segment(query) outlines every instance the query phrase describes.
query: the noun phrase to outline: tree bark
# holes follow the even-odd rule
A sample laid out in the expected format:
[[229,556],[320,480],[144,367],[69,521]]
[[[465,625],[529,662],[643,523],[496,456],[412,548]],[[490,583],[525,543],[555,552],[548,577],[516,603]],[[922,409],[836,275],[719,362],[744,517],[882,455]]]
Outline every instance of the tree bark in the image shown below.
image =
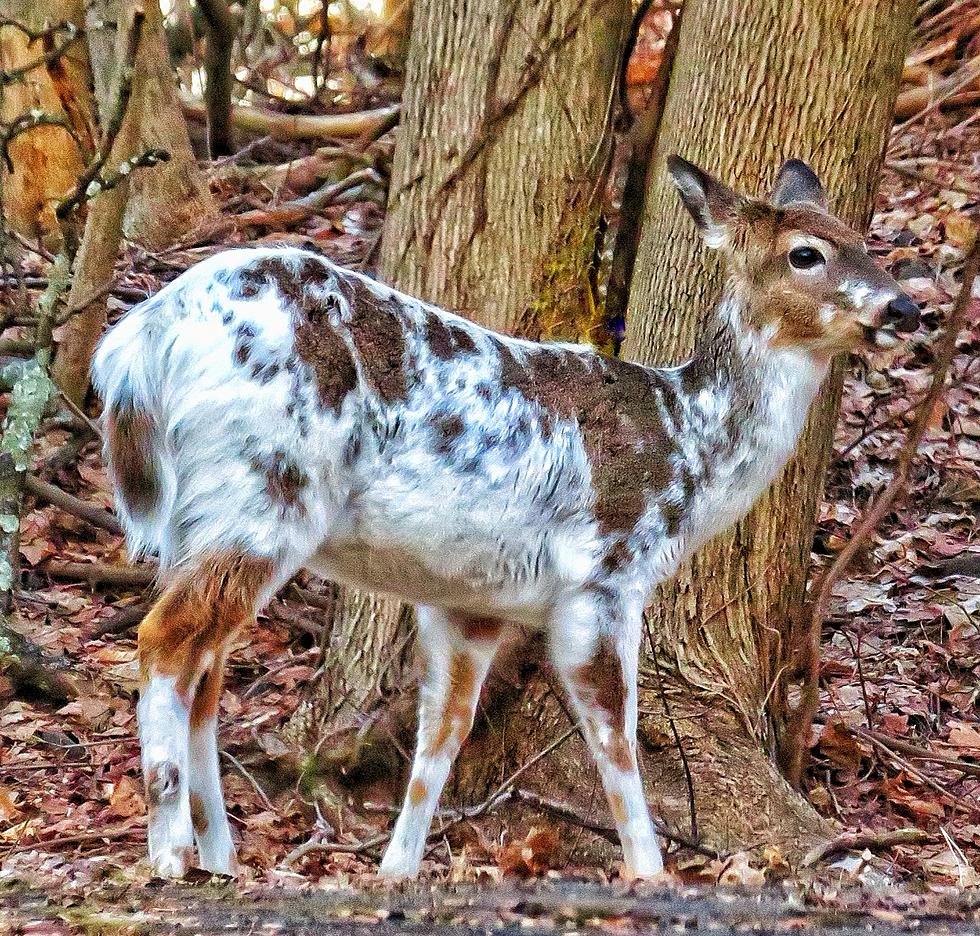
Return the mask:
[[[511,0],[498,4],[466,4],[449,0],[415,0],[402,117],[394,162],[388,212],[381,248],[380,277],[409,293],[471,316],[490,327],[534,337],[604,340],[592,277],[601,202],[611,140],[610,127],[618,60],[629,22],[628,0]],[[446,801],[480,800],[513,764],[530,757],[570,724],[558,696],[535,674],[536,643],[507,652],[470,742],[465,748]],[[326,663],[311,712],[349,696],[369,704],[401,686],[398,709],[416,705],[411,666],[410,619],[398,604],[340,590],[337,612],[326,640]]]
[[[61,237],[54,214],[54,205],[72,188],[94,148],[92,95],[89,89],[88,58],[84,41],[79,38],[56,60],[28,71],[21,81],[13,82],[4,89],[0,118],[5,124],[35,109],[65,120],[68,126],[39,126],[13,139],[9,149],[13,172],[3,167],[4,215],[9,226],[28,237],[38,238],[56,250]],[[41,5],[34,0],[1,0],[0,15],[39,33],[50,24],[70,22],[81,28],[84,21],[82,0],[51,0]],[[47,50],[42,39],[33,39],[14,26],[0,27],[0,67],[8,71],[23,67],[38,60]],[[55,42],[65,39],[65,32],[55,33]]]
[[[146,3],[144,28],[136,60],[132,95],[125,122],[118,138],[118,153],[123,159],[154,147],[168,150],[171,160],[134,174],[129,185],[129,196],[123,227],[124,236],[155,250],[171,245],[216,219],[217,207],[193,153],[167,48],[162,15],[158,3]],[[116,58],[116,33],[110,30],[98,30],[89,35],[89,46],[100,116],[103,121],[113,105]],[[92,9],[109,22],[119,22],[118,34],[124,34],[132,18],[132,5],[114,0],[95,0]]]
[[[884,0],[878,3],[795,4],[774,0],[691,0],[685,4],[678,51],[652,164],[628,322],[625,356],[645,362],[676,362],[689,355],[722,288],[718,260],[706,254],[665,171],[665,156],[675,151],[747,194],[764,194],[783,159],[796,156],[809,162],[823,180],[835,213],[862,230],[869,222],[915,7],[914,0]],[[827,828],[782,776],[776,762],[792,758],[801,733],[786,733],[800,689],[793,681],[806,668],[800,639],[810,547],[839,401],[842,368],[838,368],[815,407],[795,458],[746,521],[701,550],[672,582],[660,589],[648,613],[664,685],[691,770],[700,830],[707,842],[723,850],[760,840],[781,845],[789,854],[798,854]],[[641,697],[641,735],[656,755],[645,757],[650,800],[679,822],[687,811],[687,785],[663,710],[660,679],[648,658]]]

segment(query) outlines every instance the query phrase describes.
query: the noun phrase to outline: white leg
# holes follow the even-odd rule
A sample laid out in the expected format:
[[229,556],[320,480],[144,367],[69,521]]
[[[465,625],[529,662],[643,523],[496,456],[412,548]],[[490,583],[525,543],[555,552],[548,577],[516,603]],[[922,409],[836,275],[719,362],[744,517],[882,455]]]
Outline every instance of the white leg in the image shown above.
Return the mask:
[[188,785],[188,752],[190,705],[178,694],[176,677],[156,675],[152,673],[141,692],[137,709],[144,781],[149,812],[148,821],[148,846],[150,862],[158,875],[166,877],[181,877],[193,861],[193,836]]
[[421,690],[417,746],[406,796],[380,867],[381,875],[396,879],[417,875],[434,813],[452,764],[471,728],[481,688],[500,643],[504,624],[494,619],[473,619],[426,607],[418,607],[419,642],[427,658],[427,673]]
[[217,706],[222,682],[221,669],[224,659],[222,654],[204,678],[196,696],[192,712],[189,749],[189,772],[191,816],[198,853],[198,866],[209,871],[234,876],[238,870],[237,859],[226,812],[221,784],[219,755],[217,741]]
[[650,817],[638,768],[636,745],[637,706],[637,670],[641,612],[624,613],[600,604],[591,596],[585,596],[562,610],[553,623],[551,631],[551,653],[582,724],[584,735],[595,758],[622,846],[627,876],[634,878],[653,878],[663,870],[662,855]]

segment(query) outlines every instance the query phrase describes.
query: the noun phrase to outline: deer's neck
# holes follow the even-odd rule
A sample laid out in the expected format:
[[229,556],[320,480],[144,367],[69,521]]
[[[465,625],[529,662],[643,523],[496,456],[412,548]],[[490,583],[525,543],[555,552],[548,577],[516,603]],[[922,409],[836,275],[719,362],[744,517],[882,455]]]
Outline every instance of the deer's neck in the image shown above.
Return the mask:
[[827,366],[802,351],[770,347],[764,335],[747,325],[748,304],[730,284],[716,310],[707,334],[690,361],[677,370],[686,421],[682,443],[695,480],[695,539],[702,540],[744,514],[777,474],[795,448],[811,405],[827,372]]

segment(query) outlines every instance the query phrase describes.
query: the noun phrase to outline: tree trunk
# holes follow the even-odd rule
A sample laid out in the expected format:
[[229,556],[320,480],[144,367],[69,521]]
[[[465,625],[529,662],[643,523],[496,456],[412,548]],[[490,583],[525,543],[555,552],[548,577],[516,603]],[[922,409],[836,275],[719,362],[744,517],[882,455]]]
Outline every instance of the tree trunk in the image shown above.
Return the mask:
[[[7,224],[27,237],[38,238],[56,250],[61,237],[54,214],[54,205],[71,190],[94,147],[92,98],[89,89],[89,66],[84,40],[78,39],[53,62],[29,70],[22,79],[4,87],[0,119],[7,124],[35,109],[66,121],[78,142],[64,126],[39,126],[14,138],[8,149],[14,171],[4,168],[4,211]],[[53,23],[70,22],[81,28],[83,24],[82,0],[50,0],[42,5],[33,0],[1,0],[0,15],[38,33]],[[37,61],[47,50],[43,39],[32,39],[24,31],[12,26],[0,27],[0,67],[9,72]],[[54,34],[55,43],[63,42],[68,34],[63,31]]]
[[[592,276],[604,179],[608,163],[615,76],[629,21],[628,0],[511,0],[498,4],[467,4],[445,0],[415,0],[403,112],[395,154],[389,207],[381,250],[381,278],[412,294],[466,314],[491,327],[532,337],[604,340]],[[481,799],[513,764],[524,761],[570,725],[560,702],[543,680],[534,677],[536,650],[523,646],[508,653],[456,773],[455,787],[445,799]],[[379,699],[386,691],[377,681],[383,673],[387,688],[411,684],[411,641],[406,639],[409,619],[395,604],[342,591],[328,640],[325,671],[312,710],[351,691],[358,700]],[[398,699],[398,708],[417,702],[413,686]],[[368,621],[368,652],[352,653],[365,644],[364,620]],[[528,712],[534,723],[525,735]]]
[[[151,148],[163,148],[170,154],[170,161],[134,174],[129,185],[129,196],[123,228],[124,236],[155,250],[169,246],[216,219],[217,207],[193,153],[168,52],[162,14],[158,3],[144,3],[146,19],[136,61],[131,100],[116,151],[123,159]],[[100,116],[104,122],[113,105],[116,67],[115,35],[112,31],[100,30],[89,34],[89,45]],[[132,5],[113,0],[95,0],[92,8],[110,22],[119,21],[119,33],[124,34],[132,19]]]
[[[97,197],[87,219],[68,304],[73,314],[63,330],[52,372],[53,379],[70,399],[80,406],[88,389],[90,358],[106,324],[106,286],[112,279],[123,233],[154,249],[173,243],[216,215],[217,209],[192,152],[167,53],[159,4],[153,1],[145,5],[146,16],[138,49],[126,116],[106,168],[113,169],[130,157],[152,147],[164,148],[172,156],[169,162],[137,171],[126,181]],[[124,59],[132,21],[132,9],[127,8],[117,31],[90,28],[89,43],[100,121],[104,129],[117,105],[120,64]],[[116,4],[97,0],[86,11],[90,27],[116,16]]]
[[[783,159],[796,156],[811,163],[825,184],[834,212],[861,229],[869,222],[915,7],[915,0],[883,0],[879,3],[794,4],[778,0],[689,0],[685,5],[678,51],[653,160],[633,287],[624,356],[646,362],[677,362],[689,354],[722,287],[718,263],[705,255],[664,168],[665,156],[675,151],[748,194],[764,193]],[[800,642],[810,545],[839,401],[841,367],[814,408],[795,458],[749,517],[732,532],[708,544],[655,598],[648,615],[668,698],[692,773],[700,830],[707,842],[724,849],[756,841],[774,842],[793,855],[827,828],[784,779],[776,763],[801,736],[786,736],[799,688],[793,681],[804,668]],[[686,822],[687,792],[681,762],[663,714],[660,680],[647,659],[641,701],[641,737],[647,742],[646,775],[651,801],[676,821]]]

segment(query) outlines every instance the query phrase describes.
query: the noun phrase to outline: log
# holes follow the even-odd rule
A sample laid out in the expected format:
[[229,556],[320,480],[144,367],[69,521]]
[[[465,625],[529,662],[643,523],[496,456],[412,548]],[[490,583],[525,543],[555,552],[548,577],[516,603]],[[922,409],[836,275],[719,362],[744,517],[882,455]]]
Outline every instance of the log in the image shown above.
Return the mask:
[[[280,140],[293,140],[359,137],[377,130],[400,113],[400,104],[393,104],[371,110],[347,114],[321,115],[291,114],[278,113],[250,106],[235,105],[231,110],[231,124],[242,131],[261,135],[267,135]],[[206,106],[200,98],[181,92],[185,116],[202,121],[206,120]]]

